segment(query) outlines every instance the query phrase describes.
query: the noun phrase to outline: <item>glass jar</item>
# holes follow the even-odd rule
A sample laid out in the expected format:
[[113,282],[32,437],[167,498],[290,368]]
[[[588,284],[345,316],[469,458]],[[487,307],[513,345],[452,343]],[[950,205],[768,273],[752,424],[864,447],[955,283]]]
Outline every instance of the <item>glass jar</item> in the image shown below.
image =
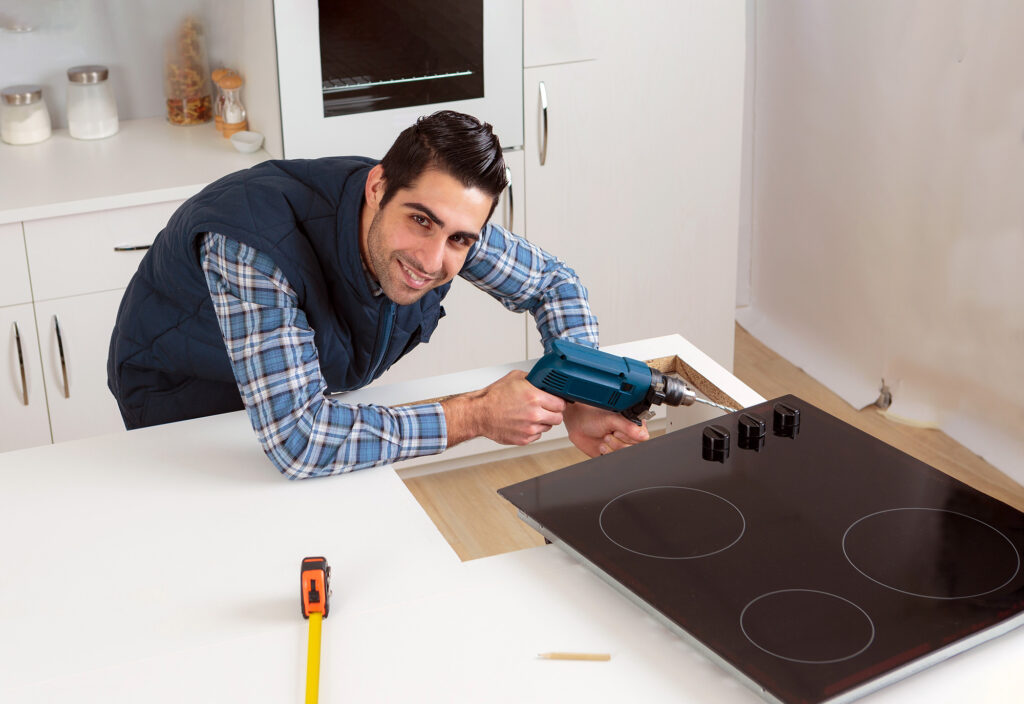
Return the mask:
[[228,68],[220,68],[212,71],[212,79],[214,86],[214,93],[212,110],[216,129],[221,132],[223,128],[223,118],[224,96],[223,90],[220,85],[221,80],[231,72]]
[[224,95],[222,133],[224,137],[229,137],[234,134],[248,129],[247,112],[240,99],[240,91],[243,84],[242,78],[236,73],[230,73],[222,78],[220,85]]
[[68,127],[70,136],[77,139],[96,139],[108,137],[117,133],[119,128],[117,108],[112,86],[107,80],[109,73],[107,67],[96,65],[70,67],[67,72],[69,82],[67,88],[67,111]]
[[51,137],[51,124],[50,115],[42,96],[42,85],[18,85],[5,88],[0,92],[0,139],[9,144],[20,145],[38,143]]
[[169,39],[165,48],[164,81],[168,121],[176,125],[193,125],[208,122],[212,116],[212,102],[210,92],[210,84],[203,26],[195,16],[187,16]]

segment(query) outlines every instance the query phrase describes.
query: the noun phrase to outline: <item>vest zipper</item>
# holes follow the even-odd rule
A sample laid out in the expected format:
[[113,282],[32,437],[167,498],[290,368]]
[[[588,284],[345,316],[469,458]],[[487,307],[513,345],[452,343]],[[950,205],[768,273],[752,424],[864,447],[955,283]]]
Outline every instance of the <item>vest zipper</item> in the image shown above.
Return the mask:
[[370,368],[369,374],[362,384],[364,386],[376,378],[379,369],[384,359],[389,344],[397,306],[393,301],[387,300],[385,307],[384,316],[378,331],[378,340],[374,355],[374,360]]

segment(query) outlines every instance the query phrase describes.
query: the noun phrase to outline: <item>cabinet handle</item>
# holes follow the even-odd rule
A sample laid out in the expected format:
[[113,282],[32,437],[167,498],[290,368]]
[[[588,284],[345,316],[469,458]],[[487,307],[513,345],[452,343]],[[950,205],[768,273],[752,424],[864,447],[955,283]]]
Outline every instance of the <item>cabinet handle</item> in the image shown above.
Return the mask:
[[13,325],[21,379],[23,403],[26,407],[29,404],[26,375],[20,333],[16,320]]
[[539,84],[539,91],[541,108],[542,128],[540,150],[540,166],[545,165],[548,139],[548,103],[545,83],[542,80]]
[[130,245],[114,246],[114,252],[128,252],[135,251],[148,250],[151,246],[151,244],[147,244],[143,245]]
[[507,190],[508,194],[508,216],[506,224],[506,229],[510,232],[514,230],[514,206],[513,197],[512,176],[512,172],[510,168],[506,166],[505,171],[506,178],[508,182]]
[[69,384],[68,379],[66,363],[61,333],[58,318],[54,314],[53,319],[56,334],[63,381],[64,394],[65,398],[70,398]]

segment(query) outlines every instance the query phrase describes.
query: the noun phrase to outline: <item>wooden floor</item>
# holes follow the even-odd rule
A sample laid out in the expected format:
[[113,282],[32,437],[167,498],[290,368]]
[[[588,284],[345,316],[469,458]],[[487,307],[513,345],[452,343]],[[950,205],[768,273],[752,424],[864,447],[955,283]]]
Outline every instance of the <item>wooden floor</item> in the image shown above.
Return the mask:
[[[495,493],[500,488],[583,460],[587,457],[574,448],[549,452],[408,479],[405,483],[462,560],[469,560],[542,544],[543,538],[517,519],[514,508]],[[1024,489],[998,470],[939,431],[900,424],[887,418],[874,407],[858,411],[737,326],[736,331],[734,374],[767,399],[792,393],[921,460],[1019,509],[1024,510]]]

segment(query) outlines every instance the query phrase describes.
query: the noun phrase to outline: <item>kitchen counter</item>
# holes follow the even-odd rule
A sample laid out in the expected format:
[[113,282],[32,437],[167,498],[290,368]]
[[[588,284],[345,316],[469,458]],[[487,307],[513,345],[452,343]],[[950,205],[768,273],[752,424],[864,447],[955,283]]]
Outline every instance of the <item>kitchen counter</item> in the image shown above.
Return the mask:
[[119,134],[101,140],[78,140],[70,137],[66,129],[55,129],[50,139],[37,144],[13,146],[0,142],[0,224],[189,198],[209,183],[226,174],[252,166],[271,157],[264,149],[245,154],[236,151],[228,140],[219,135],[212,123],[194,126],[172,126],[162,117],[121,121]]
[[[7,702],[302,701],[307,627],[299,612],[298,569],[302,556],[325,555],[333,568],[331,614],[324,624],[321,681],[322,702],[536,702],[540,701],[755,702],[759,699],[594,575],[550,545],[461,564],[390,466],[337,477],[296,482],[285,481],[262,455],[243,412],[169,425],[0,455],[0,700]],[[866,702],[1001,702],[1024,690],[1024,629],[1019,629],[862,700]],[[678,350],[695,372],[744,405],[759,397],[677,336],[609,349],[648,360]],[[464,390],[508,371],[498,368],[358,392],[352,400],[414,401]],[[535,654],[549,651],[609,652],[613,659],[603,663],[543,661]],[[468,462],[470,454],[434,462]]]

